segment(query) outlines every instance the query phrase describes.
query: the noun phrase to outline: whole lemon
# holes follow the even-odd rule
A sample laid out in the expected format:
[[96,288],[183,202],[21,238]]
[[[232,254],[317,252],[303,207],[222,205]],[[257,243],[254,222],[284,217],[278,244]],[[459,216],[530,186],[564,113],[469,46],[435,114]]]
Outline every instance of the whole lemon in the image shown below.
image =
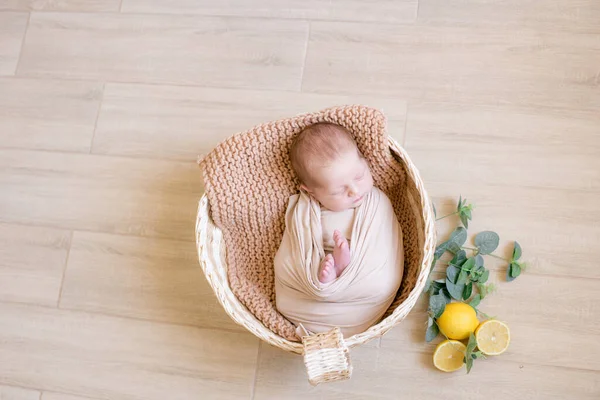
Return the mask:
[[446,305],[445,309],[442,315],[437,319],[437,323],[442,333],[450,339],[459,340],[467,339],[471,333],[473,333],[479,324],[474,308],[467,304],[460,302],[455,302]]

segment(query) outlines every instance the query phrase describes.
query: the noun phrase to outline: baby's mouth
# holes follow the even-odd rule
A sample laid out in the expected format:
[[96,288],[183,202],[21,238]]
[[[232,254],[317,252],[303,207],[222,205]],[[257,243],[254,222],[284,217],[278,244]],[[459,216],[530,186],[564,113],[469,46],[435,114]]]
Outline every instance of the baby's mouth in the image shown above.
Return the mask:
[[355,202],[353,203],[357,203],[359,202],[363,199],[364,195],[362,196],[361,196],[353,201]]

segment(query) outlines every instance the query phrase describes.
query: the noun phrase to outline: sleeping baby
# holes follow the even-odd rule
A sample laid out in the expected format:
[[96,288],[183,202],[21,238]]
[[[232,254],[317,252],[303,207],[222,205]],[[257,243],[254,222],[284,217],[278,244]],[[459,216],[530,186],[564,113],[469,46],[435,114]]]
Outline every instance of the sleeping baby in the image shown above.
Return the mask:
[[281,244],[275,257],[275,285],[277,310],[297,326],[298,336],[326,331],[339,326],[346,337],[363,332],[379,320],[392,303],[401,283],[404,260],[401,228],[397,220],[390,201],[384,193],[373,186],[373,180],[369,166],[349,132],[341,126],[327,123],[319,123],[306,128],[295,137],[290,152],[291,165],[301,183],[300,193],[290,197],[286,213],[286,225]]

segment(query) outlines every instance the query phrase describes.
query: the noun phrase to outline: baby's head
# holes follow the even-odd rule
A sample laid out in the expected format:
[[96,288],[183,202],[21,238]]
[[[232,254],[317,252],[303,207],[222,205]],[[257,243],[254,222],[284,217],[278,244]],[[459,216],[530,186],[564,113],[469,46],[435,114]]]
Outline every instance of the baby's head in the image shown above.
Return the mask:
[[301,187],[320,202],[322,206],[332,211],[341,211],[359,206],[362,202],[365,195],[370,192],[373,186],[373,179],[368,165],[349,132],[344,128],[338,125],[327,123],[319,123],[307,127],[297,135],[292,144],[290,152],[291,164],[301,183]]

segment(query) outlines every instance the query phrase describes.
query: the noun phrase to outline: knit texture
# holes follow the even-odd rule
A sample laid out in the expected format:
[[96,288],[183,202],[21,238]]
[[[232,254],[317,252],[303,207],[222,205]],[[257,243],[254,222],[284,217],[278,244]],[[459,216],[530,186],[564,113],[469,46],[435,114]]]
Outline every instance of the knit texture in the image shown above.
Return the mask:
[[294,136],[307,126],[321,122],[327,122],[342,125],[353,135],[358,147],[369,163],[376,186],[390,198],[403,231],[405,255],[405,271],[401,287],[386,316],[403,301],[414,286],[418,275],[422,251],[419,247],[418,223],[413,204],[408,199],[409,193],[419,205],[419,193],[407,178],[405,167],[389,150],[385,116],[378,110],[363,106],[341,106],[260,125],[230,138],[221,143],[203,159],[201,163],[206,194],[210,205],[211,218],[222,231],[226,249],[227,273],[231,289],[236,296],[268,329],[289,340],[296,340],[295,327],[276,310],[275,301],[273,261],[283,235],[285,213],[289,197],[298,192],[299,183],[291,167],[289,159],[289,150]]

